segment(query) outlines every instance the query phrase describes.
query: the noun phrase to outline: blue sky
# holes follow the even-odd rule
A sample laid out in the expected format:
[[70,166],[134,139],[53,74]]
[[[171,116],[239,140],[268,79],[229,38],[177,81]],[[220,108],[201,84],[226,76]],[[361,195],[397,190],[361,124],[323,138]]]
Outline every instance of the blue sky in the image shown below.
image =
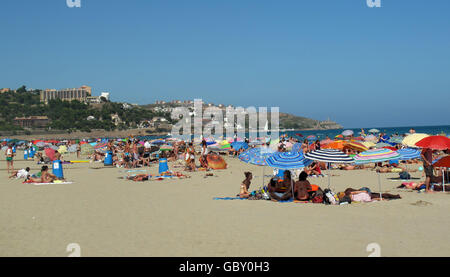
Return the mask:
[[92,86],[96,95],[103,91],[111,91],[112,100],[143,104],[161,100],[201,98],[207,102],[249,106],[279,106],[281,111],[318,119],[330,118],[348,127],[432,125],[449,124],[450,82],[450,0],[381,0],[382,8],[368,8],[365,0],[92,0],[82,0],[82,8],[68,8],[65,0],[2,0],[0,4],[1,11],[0,32],[2,40],[0,44],[0,87],[16,88],[24,84],[31,88],[57,88],[78,87],[84,84]]

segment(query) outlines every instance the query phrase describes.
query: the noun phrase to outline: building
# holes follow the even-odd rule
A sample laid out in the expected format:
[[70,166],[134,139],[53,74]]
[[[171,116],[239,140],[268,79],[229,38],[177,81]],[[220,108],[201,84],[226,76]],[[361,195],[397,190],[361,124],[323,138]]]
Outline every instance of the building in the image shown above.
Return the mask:
[[40,92],[40,101],[44,103],[48,103],[49,100],[54,99],[60,99],[64,101],[68,101],[77,100],[83,102],[87,102],[87,98],[92,96],[92,88],[84,85],[85,86],[83,86],[79,88],[71,88],[58,90],[54,89],[47,89],[43,91]]
[[11,91],[11,89],[7,88],[2,88],[1,90],[0,88],[0,93],[6,93]]
[[23,128],[27,128],[36,127],[40,128],[45,127],[47,126],[49,122],[49,118],[46,116],[32,116],[28,117],[16,117],[14,120],[14,124],[19,126]]

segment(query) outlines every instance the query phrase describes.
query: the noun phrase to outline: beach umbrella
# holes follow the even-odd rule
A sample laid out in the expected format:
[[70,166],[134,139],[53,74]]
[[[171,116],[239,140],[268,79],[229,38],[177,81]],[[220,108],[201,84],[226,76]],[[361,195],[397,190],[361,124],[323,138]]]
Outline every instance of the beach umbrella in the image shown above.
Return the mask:
[[55,159],[55,150],[51,148],[46,148],[44,151],[47,157],[52,161]]
[[[287,170],[301,169],[311,164],[312,161],[304,157],[303,153],[299,152],[278,152],[271,155],[270,157],[266,158],[266,162],[268,166],[278,169]],[[291,183],[292,195],[294,195],[293,188],[293,183]]]
[[159,150],[164,151],[170,151],[174,149],[172,146],[168,145],[162,145]]
[[411,148],[404,148],[406,149],[401,149],[397,150],[397,153],[401,155],[400,156],[399,160],[403,160],[404,162],[405,160],[420,159],[421,157],[421,153],[419,150]]
[[[335,163],[344,164],[353,163],[354,161],[355,160],[343,152],[335,149],[325,149],[323,150],[316,150],[305,154],[305,158],[311,160],[320,162],[324,162],[328,164],[328,168],[331,163]],[[328,188],[330,188],[331,180],[331,176],[328,172]]]
[[208,154],[206,158],[207,162],[208,162],[208,166],[212,169],[218,170],[227,168],[227,164],[224,159],[220,156],[216,154]]
[[352,141],[364,141],[364,138],[361,136],[357,137],[352,138]]
[[390,138],[389,141],[391,143],[397,144],[401,144],[403,140],[403,138],[404,137],[394,136]]
[[69,153],[73,153],[77,151],[77,145],[75,144],[70,145],[67,149],[67,150]]
[[243,149],[245,150],[249,148],[247,147],[249,147],[247,143],[243,142],[236,141],[238,142],[233,142],[230,144],[233,149],[237,151],[241,150],[239,149]]
[[415,143],[416,146],[421,148],[425,148],[435,150],[445,150],[450,149],[450,139],[444,136],[429,136]]
[[302,148],[302,144],[300,143],[296,143],[292,146],[291,151],[292,152],[303,152],[301,146]]
[[363,144],[359,142],[348,142],[344,144],[344,148],[348,148],[361,152],[368,151],[366,150],[370,149]]
[[343,150],[344,147],[346,143],[347,142],[340,140],[336,141],[334,141],[322,147],[322,148],[327,149],[334,149]]
[[158,145],[162,145],[166,143],[164,140],[154,140],[150,142],[152,143],[150,144]]
[[364,140],[367,141],[372,141],[370,142],[378,141],[378,137],[377,137],[373,135],[369,135],[365,137]]
[[51,149],[52,149],[56,151],[58,151],[59,147],[57,146],[51,145],[47,147]]
[[[372,149],[374,150],[369,150],[361,153],[355,156],[354,158],[355,160],[355,164],[359,165],[364,164],[371,163],[375,163],[387,161],[392,160],[396,160],[400,158],[400,154],[394,151],[387,149]],[[380,199],[382,199],[380,174],[378,172],[378,179],[380,194]]]
[[444,168],[450,168],[450,156],[447,156],[440,159],[433,164],[434,167],[440,167],[444,169],[442,169],[443,183],[443,192],[445,192],[445,172]]
[[361,144],[368,148],[376,147],[374,146],[377,145],[373,142],[369,141],[363,141],[365,142],[360,142]]
[[86,143],[81,145],[81,154],[84,155],[90,155],[94,153],[94,151],[95,151],[93,146],[88,143]]
[[370,128],[369,133],[378,133],[381,132],[377,129],[371,129]]
[[377,148],[389,147],[393,145],[391,145],[387,143],[381,142],[379,143],[378,143],[374,146]]
[[106,143],[99,143],[95,145],[94,148],[97,151],[104,153],[106,153],[108,149],[108,144]]
[[298,169],[303,168],[311,164],[312,161],[304,157],[303,153],[297,152],[279,152],[272,154],[270,157],[266,158],[266,162],[268,166],[279,169],[285,170]]
[[35,145],[38,147],[44,147],[45,146],[45,142],[41,141],[37,142]]
[[325,139],[321,141],[320,142],[321,146],[323,146],[333,142],[334,141],[328,138],[326,139]]
[[351,136],[354,134],[354,131],[350,130],[346,130],[342,132],[342,135],[346,137]]
[[256,165],[264,166],[268,165],[267,164],[265,160],[269,157],[276,153],[273,149],[266,147],[262,147],[258,148],[255,148],[249,149],[239,155],[239,160],[240,160],[244,162]]
[[264,184],[264,178],[265,174],[264,169],[267,164],[265,160],[269,157],[275,153],[275,151],[268,147],[261,147],[259,148],[255,148],[249,149],[239,155],[239,160],[243,161],[243,162],[260,166],[264,167],[263,168],[263,186]]
[[418,133],[414,133],[416,134],[411,134],[407,136],[403,139],[402,144],[409,147],[417,147],[416,144],[416,143],[425,138],[430,136],[428,134]]
[[312,141],[317,140],[317,137],[315,135],[311,135],[307,137],[307,140]]

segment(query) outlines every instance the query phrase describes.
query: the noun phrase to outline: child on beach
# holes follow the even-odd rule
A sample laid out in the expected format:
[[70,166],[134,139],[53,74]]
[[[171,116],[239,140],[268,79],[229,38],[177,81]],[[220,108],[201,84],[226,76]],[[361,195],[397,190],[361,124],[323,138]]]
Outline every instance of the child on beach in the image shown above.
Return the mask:
[[250,172],[245,172],[245,178],[242,183],[240,187],[240,191],[239,196],[241,198],[247,198],[251,195],[250,194],[249,190],[252,178],[252,173]]

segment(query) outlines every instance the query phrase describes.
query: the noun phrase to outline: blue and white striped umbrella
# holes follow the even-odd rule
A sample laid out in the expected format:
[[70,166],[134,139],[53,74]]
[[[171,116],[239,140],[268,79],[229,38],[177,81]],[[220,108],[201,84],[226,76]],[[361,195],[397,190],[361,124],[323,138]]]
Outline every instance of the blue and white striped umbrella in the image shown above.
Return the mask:
[[245,150],[247,150],[249,146],[248,145],[246,142],[232,142],[231,145],[232,146],[234,150],[239,151],[242,147]]
[[328,163],[353,163],[354,161],[355,160],[348,155],[341,151],[334,149],[324,149],[322,150],[318,150],[310,152],[305,155],[305,158],[316,161]]
[[280,152],[274,154],[268,158],[266,160],[267,165],[274,168],[286,170],[297,169],[303,168],[311,164],[313,162],[310,160],[305,158],[303,154],[304,153],[296,152]]
[[239,155],[239,159],[244,162],[257,165],[263,166],[267,165],[265,159],[271,156],[275,153],[275,151],[268,147],[262,147],[260,148],[253,148],[248,150],[244,152]]
[[401,149],[396,152],[399,154],[400,154],[400,156],[399,160],[408,160],[417,159],[421,158],[421,153],[419,150],[410,148],[405,148],[407,149]]

